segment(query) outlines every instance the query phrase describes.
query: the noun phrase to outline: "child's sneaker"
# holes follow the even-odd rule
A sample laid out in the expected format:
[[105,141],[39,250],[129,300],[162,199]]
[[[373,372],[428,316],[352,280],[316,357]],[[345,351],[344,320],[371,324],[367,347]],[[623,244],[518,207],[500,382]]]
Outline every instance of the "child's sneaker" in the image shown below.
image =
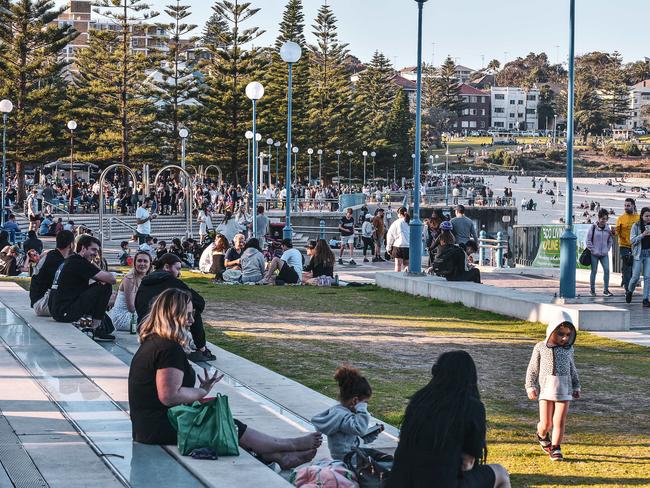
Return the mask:
[[550,435],[548,432],[545,437],[540,437],[538,433],[536,433],[537,438],[542,450],[548,454],[550,454],[551,448],[551,442]]
[[549,454],[551,461],[563,461],[563,454],[562,454],[560,446],[556,446],[552,446]]

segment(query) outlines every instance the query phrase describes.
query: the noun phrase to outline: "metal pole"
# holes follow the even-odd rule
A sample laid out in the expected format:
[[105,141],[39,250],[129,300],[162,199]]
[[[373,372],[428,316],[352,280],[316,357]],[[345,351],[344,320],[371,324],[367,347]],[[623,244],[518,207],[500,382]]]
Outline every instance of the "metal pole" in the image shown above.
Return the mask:
[[340,151],[337,155],[337,180],[340,190]]
[[366,167],[367,155],[364,155],[364,159],[363,174],[363,184],[365,187],[366,183]]
[[351,183],[352,175],[352,155],[349,155],[349,192],[351,195],[352,191],[352,181]]
[[311,170],[312,166],[312,156],[313,155],[309,154],[308,173],[308,179],[309,181],[308,186],[311,185],[312,179],[312,174]]
[[6,133],[7,117],[7,113],[3,113],[3,144],[2,151],[3,149],[2,160],[2,192],[1,219],[1,223],[3,227],[5,223],[6,203],[5,199],[6,187]]
[[291,137],[292,121],[291,119],[292,115],[292,63],[288,63],[288,103],[287,138],[287,154],[286,177],[285,183],[286,195],[286,224],[283,230],[283,238],[288,239],[292,239],[293,231],[291,224],[291,161],[292,141]]
[[560,239],[560,296],[564,298],[576,298],[576,268],[577,238],[573,230],[573,156],[574,134],[574,87],[575,75],[574,71],[575,51],[575,0],[570,0],[569,39],[568,105],[567,116],[567,189],[565,213],[565,231]]
[[73,214],[73,195],[74,181],[73,179],[74,175],[73,171],[74,143],[74,132],[75,131],[71,130],[71,138],[70,161],[70,182],[69,193],[70,191],[69,198],[69,214]]
[[271,169],[272,159],[272,144],[268,144],[268,186],[270,190],[272,183],[272,173]]
[[279,146],[276,146],[276,190],[277,192],[277,187],[279,184]]
[[257,146],[256,127],[256,100],[252,99],[252,108],[253,126],[252,131],[254,135],[253,140],[253,152],[255,164],[253,166],[253,188],[252,205],[253,209],[252,212],[253,220],[252,225],[253,237],[257,237],[257,220],[256,216],[257,210],[258,176]]
[[184,136],[182,139],[182,156],[181,154],[182,160],[181,158],[182,164],[182,168],[185,169],[186,165],[186,139]]
[[448,206],[449,204],[449,196],[448,192],[449,180],[449,174],[448,176],[449,168],[449,154],[448,143],[447,145],[446,155],[445,174],[445,205]]
[[325,239],[325,224],[326,224],[324,220],[320,220],[319,227],[319,239]]
[[250,146],[251,142],[249,138],[248,140],[247,157],[247,173],[246,186],[248,187],[250,180],[250,168],[251,160],[250,162],[251,156],[251,150]]
[[413,274],[421,274],[422,249],[422,223],[420,219],[420,168],[421,146],[421,115],[422,93],[422,28],[423,6],[424,0],[417,0],[418,6],[418,49],[417,62],[416,117],[415,150],[414,173],[413,216],[410,222],[410,251],[409,272]]

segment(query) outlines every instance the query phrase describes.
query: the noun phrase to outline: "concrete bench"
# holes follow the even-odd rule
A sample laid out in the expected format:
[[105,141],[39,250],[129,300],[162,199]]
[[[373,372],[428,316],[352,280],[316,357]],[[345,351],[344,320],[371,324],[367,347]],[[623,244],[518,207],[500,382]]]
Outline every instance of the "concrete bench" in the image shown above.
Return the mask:
[[552,302],[552,297],[543,294],[524,292],[511,289],[466,282],[450,282],[440,276],[415,276],[404,273],[382,272],[375,275],[376,284],[381,287],[414,295],[427,297],[453,303],[461,303],[466,306],[534,322],[540,322],[548,324],[557,324],[566,313],[579,329],[595,331],[626,331],[630,329],[630,312],[625,309],[599,304],[561,304]]

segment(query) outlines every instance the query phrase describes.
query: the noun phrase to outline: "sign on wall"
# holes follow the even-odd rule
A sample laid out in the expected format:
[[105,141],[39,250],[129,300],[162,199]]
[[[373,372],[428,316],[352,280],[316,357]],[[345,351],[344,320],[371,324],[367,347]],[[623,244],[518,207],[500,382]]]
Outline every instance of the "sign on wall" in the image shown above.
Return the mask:
[[[560,238],[564,231],[564,225],[546,225],[541,227],[541,237],[537,255],[532,264],[533,267],[546,268],[560,268]],[[592,224],[575,224],[574,231],[577,237],[577,245],[576,264],[578,269],[589,269],[589,267],[582,266],[578,261],[579,257],[585,248],[587,235],[590,229]]]

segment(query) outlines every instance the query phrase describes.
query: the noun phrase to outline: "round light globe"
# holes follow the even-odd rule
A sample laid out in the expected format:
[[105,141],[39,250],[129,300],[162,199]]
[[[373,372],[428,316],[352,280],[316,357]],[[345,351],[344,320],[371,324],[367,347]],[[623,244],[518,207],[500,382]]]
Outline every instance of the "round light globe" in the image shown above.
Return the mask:
[[295,155],[296,154],[299,152],[299,148],[296,146],[295,145],[292,149],[292,151]]
[[393,158],[397,158],[397,154],[393,154]]
[[367,151],[363,151],[362,154],[365,158],[366,157],[368,156],[368,152]]
[[269,145],[272,145],[274,141],[273,140],[272,138],[268,138],[266,142],[268,146]]
[[67,125],[68,129],[72,131],[76,130],[77,126],[77,125],[76,121],[72,120],[67,123]]
[[416,156],[413,152],[413,154],[411,154],[411,156],[414,160]]
[[251,100],[258,100],[262,98],[264,94],[264,87],[258,82],[250,82],[246,87],[246,96]]
[[4,99],[0,102],[0,112],[7,114],[11,112],[13,109],[13,104],[10,100]]
[[376,152],[372,151],[374,152],[371,152],[370,154],[373,158],[376,157]]
[[276,141],[274,144],[274,145],[276,148],[281,146],[281,142],[280,141]]
[[311,155],[314,153],[313,149],[311,148],[310,147],[307,151],[308,154]]
[[259,142],[262,138],[261,134],[257,133],[255,138],[257,139],[255,140]]
[[317,153],[318,155],[322,155],[323,154],[323,150],[322,149],[318,149]]
[[179,136],[184,139],[188,137],[189,135],[189,131],[185,128],[181,128],[179,131]]
[[338,151],[337,149],[335,153],[338,155],[342,154],[341,153],[341,150],[339,149]]
[[286,41],[281,47],[280,51],[280,55],[283,60],[288,63],[295,63],[301,58],[302,52],[300,45],[292,41]]
[[253,132],[251,131],[246,131],[245,135],[246,139],[251,140],[253,137]]
[[348,157],[349,156],[353,155],[353,152],[352,151],[348,151],[347,155],[348,153]]

